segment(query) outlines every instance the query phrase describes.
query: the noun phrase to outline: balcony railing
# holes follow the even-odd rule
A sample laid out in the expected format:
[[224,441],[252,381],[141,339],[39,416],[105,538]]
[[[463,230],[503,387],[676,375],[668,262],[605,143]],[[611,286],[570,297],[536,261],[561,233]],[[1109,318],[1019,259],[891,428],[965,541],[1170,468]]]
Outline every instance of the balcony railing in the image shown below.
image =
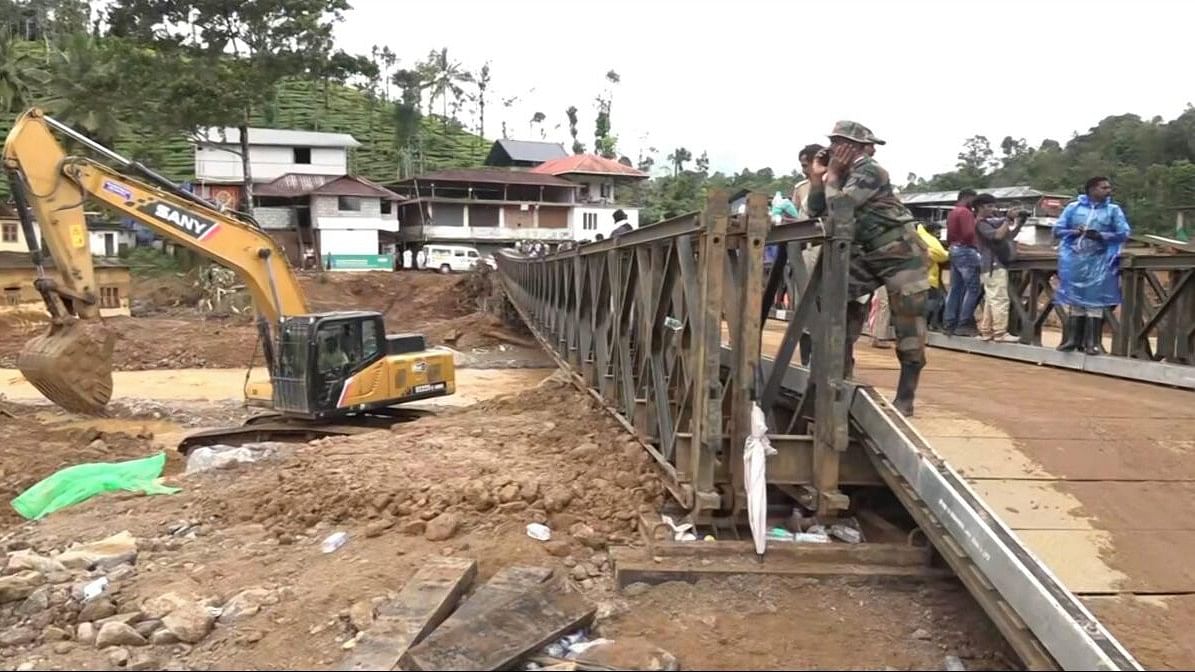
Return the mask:
[[511,241],[524,240],[571,240],[572,236],[568,228],[528,228],[433,225],[402,225],[399,230],[400,237],[406,240],[466,239]]

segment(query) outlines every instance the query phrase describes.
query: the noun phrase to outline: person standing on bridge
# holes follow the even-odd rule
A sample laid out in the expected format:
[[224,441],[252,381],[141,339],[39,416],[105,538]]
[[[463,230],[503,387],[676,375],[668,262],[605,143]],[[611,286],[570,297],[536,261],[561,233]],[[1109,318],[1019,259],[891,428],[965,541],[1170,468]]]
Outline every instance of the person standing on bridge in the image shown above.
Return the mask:
[[1060,284],[1054,299],[1058,304],[1068,306],[1069,312],[1063,341],[1057,349],[1061,351],[1083,350],[1089,355],[1106,354],[1102,342],[1104,311],[1122,303],[1119,279],[1119,258],[1122,247],[1132,231],[1122,208],[1111,199],[1112,187],[1107,177],[1097,176],[1086,181],[1083,194],[1066,206],[1053,227],[1053,237],[1059,239],[1058,272]]
[[913,416],[915,391],[925,362],[926,329],[925,304],[930,287],[927,254],[916,232],[914,217],[895,195],[888,173],[873,157],[876,144],[885,144],[866,127],[854,121],[838,121],[830,134],[831,144],[828,163],[815,162],[810,174],[811,188],[808,200],[811,215],[819,216],[830,211],[830,206],[848,222],[853,234],[849,272],[847,312],[846,375],[850,376],[853,365],[853,349],[867,314],[867,305],[857,301],[881,287],[887,288],[896,338],[897,357],[900,363],[900,375],[893,405],[905,416]]

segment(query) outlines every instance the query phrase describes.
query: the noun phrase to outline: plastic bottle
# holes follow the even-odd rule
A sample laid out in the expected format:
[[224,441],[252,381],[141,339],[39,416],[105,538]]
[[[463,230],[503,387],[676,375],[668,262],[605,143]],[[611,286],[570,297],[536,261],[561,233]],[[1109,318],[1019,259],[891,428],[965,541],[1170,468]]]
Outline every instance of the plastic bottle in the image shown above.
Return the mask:
[[341,531],[332,534],[322,542],[321,549],[323,553],[331,553],[337,550],[347,542],[348,537],[347,533]]

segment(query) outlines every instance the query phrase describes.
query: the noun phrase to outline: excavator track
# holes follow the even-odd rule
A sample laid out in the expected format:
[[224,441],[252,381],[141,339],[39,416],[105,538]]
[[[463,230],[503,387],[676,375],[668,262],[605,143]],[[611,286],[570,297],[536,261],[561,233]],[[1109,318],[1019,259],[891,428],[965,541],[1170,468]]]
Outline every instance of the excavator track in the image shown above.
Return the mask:
[[409,422],[433,415],[432,411],[397,408],[382,408],[361,414],[338,418],[333,422],[290,417],[277,413],[265,413],[251,417],[239,426],[202,430],[189,434],[180,441],[177,449],[185,456],[198,447],[219,445],[230,446],[273,441],[284,442],[305,442],[327,437],[356,435],[390,428],[394,424]]

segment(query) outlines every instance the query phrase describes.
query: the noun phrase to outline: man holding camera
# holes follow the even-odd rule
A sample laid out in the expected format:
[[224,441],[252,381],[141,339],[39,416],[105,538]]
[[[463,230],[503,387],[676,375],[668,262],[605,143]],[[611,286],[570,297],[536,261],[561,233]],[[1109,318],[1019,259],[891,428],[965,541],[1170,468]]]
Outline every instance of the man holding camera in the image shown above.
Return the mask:
[[1008,267],[1015,254],[1015,238],[1028,218],[1028,213],[1017,209],[1009,210],[1006,215],[996,214],[996,200],[991,194],[983,193],[976,196],[972,202],[976,221],[976,238],[980,255],[979,274],[984,293],[984,303],[978,330],[980,339],[1001,342],[1018,342],[1019,338],[1007,332],[1010,305]]
[[868,308],[857,300],[884,286],[888,294],[901,372],[893,405],[905,416],[912,416],[916,389],[925,360],[926,334],[925,304],[929,289],[927,253],[916,232],[914,218],[895,195],[887,171],[874,159],[875,145],[884,143],[863,125],[850,121],[838,121],[830,135],[831,147],[819,154],[810,171],[809,210],[813,217],[829,213],[839,227],[845,226],[852,232],[847,311],[846,375],[850,375],[853,363],[853,347],[861,332]]

